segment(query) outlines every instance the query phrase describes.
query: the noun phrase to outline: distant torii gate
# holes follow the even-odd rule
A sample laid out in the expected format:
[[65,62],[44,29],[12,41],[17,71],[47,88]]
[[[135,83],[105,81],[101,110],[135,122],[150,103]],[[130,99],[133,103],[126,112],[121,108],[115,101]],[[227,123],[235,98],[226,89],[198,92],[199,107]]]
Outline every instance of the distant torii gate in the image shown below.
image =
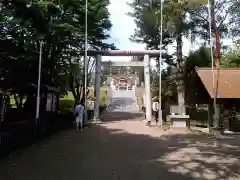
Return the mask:
[[[95,95],[96,101],[95,99],[94,108],[94,120],[99,120],[99,116],[100,96],[100,90],[101,72],[102,56],[144,56],[144,61],[142,62],[138,61],[122,62],[111,62],[113,66],[123,66],[140,67],[144,67],[145,86],[146,106],[146,119],[149,121],[153,120],[152,119],[152,104],[151,99],[152,99],[151,95],[150,78],[150,60],[149,56],[159,56],[161,51],[157,50],[88,50],[87,52],[87,56],[95,56],[96,58],[96,62],[95,67],[96,65],[95,76],[95,82],[94,86],[96,94]],[[162,117],[161,102],[159,102],[159,121],[162,126]],[[81,51],[81,53],[83,56],[85,51]],[[110,63],[108,64],[111,65]]]

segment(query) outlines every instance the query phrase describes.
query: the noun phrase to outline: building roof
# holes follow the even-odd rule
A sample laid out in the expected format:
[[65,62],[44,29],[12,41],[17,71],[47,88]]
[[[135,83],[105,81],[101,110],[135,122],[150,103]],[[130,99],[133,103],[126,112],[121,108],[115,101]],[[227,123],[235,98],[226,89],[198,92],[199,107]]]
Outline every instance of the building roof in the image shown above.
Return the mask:
[[202,82],[209,94],[211,98],[214,98],[216,93],[217,94],[216,98],[240,98],[240,68],[221,68],[218,70],[216,69],[212,70],[212,68],[196,68],[197,75],[199,76]]

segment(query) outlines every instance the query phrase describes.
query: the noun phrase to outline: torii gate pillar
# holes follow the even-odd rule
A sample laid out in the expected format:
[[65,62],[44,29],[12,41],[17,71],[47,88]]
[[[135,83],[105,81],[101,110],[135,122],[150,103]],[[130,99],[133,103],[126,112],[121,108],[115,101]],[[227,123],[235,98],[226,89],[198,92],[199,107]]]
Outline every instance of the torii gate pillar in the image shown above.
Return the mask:
[[95,97],[94,106],[94,116],[93,120],[98,121],[100,120],[99,115],[100,99],[100,90],[101,82],[100,84],[101,80],[101,65],[102,57],[101,55],[97,55],[96,57],[95,70],[95,78],[94,93]]
[[145,87],[145,93],[146,103],[145,101],[146,109],[146,117],[147,121],[150,121],[151,123],[152,117],[152,99],[151,95],[150,78],[150,60],[149,55],[144,55],[144,71]]

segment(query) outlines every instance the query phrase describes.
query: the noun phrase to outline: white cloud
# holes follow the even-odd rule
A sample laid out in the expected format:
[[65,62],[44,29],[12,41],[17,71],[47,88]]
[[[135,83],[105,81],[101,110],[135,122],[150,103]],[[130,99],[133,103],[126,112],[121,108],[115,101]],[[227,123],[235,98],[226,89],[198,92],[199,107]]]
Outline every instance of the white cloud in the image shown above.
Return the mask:
[[[131,2],[131,0],[110,0],[110,4],[108,8],[110,13],[111,14],[110,19],[113,25],[111,32],[111,42],[113,42],[117,47],[118,48],[122,50],[135,50],[144,49],[144,45],[140,44],[134,43],[129,40],[130,36],[134,33],[135,26],[134,19],[127,15],[128,12],[131,12],[131,8],[127,4],[127,2]],[[123,57],[118,56],[120,57],[103,57],[103,60],[122,61],[127,61],[131,59],[131,57],[121,56]]]
[[[143,44],[139,44],[132,42],[129,40],[130,36],[134,33],[134,30],[136,26],[134,22],[134,19],[127,15],[128,12],[131,12],[131,7],[127,5],[127,2],[132,2],[132,0],[110,0],[110,4],[108,8],[110,13],[111,14],[110,19],[113,25],[111,32],[111,38],[109,41],[113,43],[121,50],[139,50],[144,49],[145,45]],[[188,39],[184,38],[183,39],[183,55],[188,55],[189,51],[195,49],[199,47],[196,43],[192,45]],[[117,56],[111,56],[109,57],[105,56],[104,58],[103,56],[103,61],[128,61],[132,58],[130,57],[122,56],[115,57]],[[176,47],[175,43],[171,45],[168,46],[168,50],[170,54],[176,52]],[[233,42],[230,40],[226,40],[228,41],[224,41],[224,44],[230,45]]]

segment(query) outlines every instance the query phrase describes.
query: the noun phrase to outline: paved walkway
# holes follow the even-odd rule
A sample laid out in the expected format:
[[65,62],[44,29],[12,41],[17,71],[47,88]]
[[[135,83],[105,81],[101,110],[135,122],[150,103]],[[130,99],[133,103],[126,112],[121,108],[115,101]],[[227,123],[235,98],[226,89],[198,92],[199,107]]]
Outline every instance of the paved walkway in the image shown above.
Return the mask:
[[99,124],[94,124],[91,128],[87,128],[82,132],[75,132],[75,130],[68,130],[57,134],[46,140],[24,150],[14,152],[10,157],[0,162],[0,179],[3,180],[116,180],[158,180],[162,179],[171,180],[195,180],[214,179],[221,180],[240,179],[240,148],[239,146],[240,142],[238,137],[221,139],[216,139],[201,135],[188,134],[184,132],[162,132],[156,128],[147,128],[136,114],[122,113],[113,113],[104,116],[106,122]]

